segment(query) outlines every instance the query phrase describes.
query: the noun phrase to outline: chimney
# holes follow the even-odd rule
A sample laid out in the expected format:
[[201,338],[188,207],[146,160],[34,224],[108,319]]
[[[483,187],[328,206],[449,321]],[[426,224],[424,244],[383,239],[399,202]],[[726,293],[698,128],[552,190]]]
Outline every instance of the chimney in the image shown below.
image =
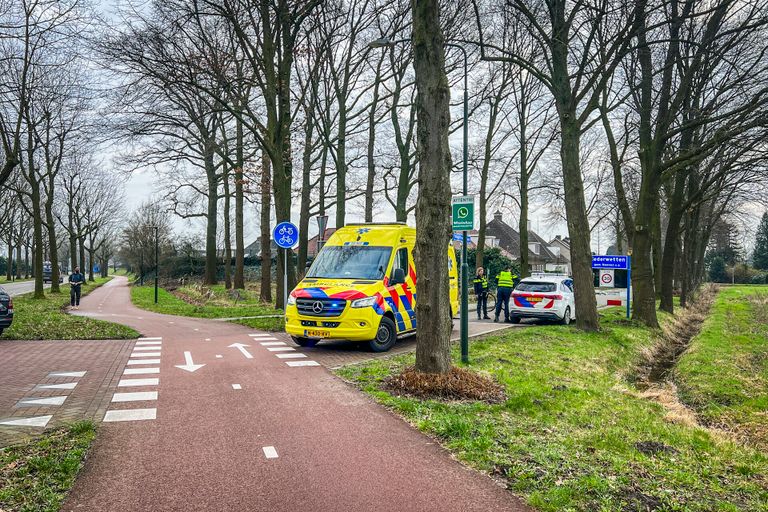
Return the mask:
[[500,210],[497,210],[494,214],[494,220],[497,221],[501,222],[503,214],[502,213]]
[[530,233],[531,229],[531,221],[529,218],[527,221],[527,229]]
[[559,241],[561,240],[561,235],[556,235],[555,239]]

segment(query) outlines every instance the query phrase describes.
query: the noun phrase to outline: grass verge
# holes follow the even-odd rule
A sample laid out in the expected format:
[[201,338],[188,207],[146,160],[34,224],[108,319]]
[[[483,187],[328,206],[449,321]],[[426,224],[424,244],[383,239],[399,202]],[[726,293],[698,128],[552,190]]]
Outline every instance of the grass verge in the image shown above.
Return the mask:
[[94,424],[90,422],[79,422],[67,427],[59,428],[45,433],[40,437],[26,443],[0,449],[0,510],[7,512],[54,512],[58,510],[82,465],[95,434]]
[[711,315],[704,323],[701,331],[680,359],[673,375],[682,400],[696,411],[702,422],[734,433],[748,443],[768,452],[768,344],[768,287],[764,286],[721,287]]
[[210,287],[210,293],[201,292],[199,287],[183,287],[171,292],[161,287],[158,291],[158,304],[154,304],[154,286],[131,286],[131,297],[133,304],[140,308],[160,313],[172,315],[205,318],[229,318],[276,314],[273,305],[261,303],[246,291],[239,291],[241,298],[237,299],[230,295],[230,291],[224,290],[223,286],[216,286]]
[[158,289],[158,304],[154,304],[154,286],[131,286],[131,297],[133,304],[140,308],[164,314],[202,318],[232,318],[262,316],[268,316],[264,318],[244,318],[231,321],[236,323],[260,330],[279,331],[285,327],[283,317],[270,316],[282,313],[271,305],[260,302],[257,294],[250,290],[226,290],[223,285],[216,285],[203,287],[196,285],[187,286],[171,291],[162,288]]
[[[415,362],[412,354],[345,367],[337,372],[424,432],[436,438],[461,461],[506,482],[508,488],[542,511],[621,511],[652,510],[719,511],[768,510],[768,456],[705,429],[673,423],[665,419],[666,411],[660,404],[642,398],[625,375],[635,365],[641,353],[651,348],[658,333],[623,319],[623,309],[603,312],[601,333],[586,333],[564,326],[539,326],[513,330],[471,342],[469,369],[490,375],[506,388],[507,399],[500,404],[424,400],[385,391],[384,381]],[[460,358],[456,349],[453,354],[454,361]]]
[[[139,333],[128,327],[115,323],[67,314],[65,309],[69,304],[69,284],[63,284],[58,295],[47,291],[44,299],[34,299],[30,293],[13,298],[15,312],[12,326],[1,335],[0,339],[27,340],[63,340],[86,339],[129,339],[138,337]],[[84,296],[109,281],[111,277],[97,278],[95,282],[82,285],[82,295]]]

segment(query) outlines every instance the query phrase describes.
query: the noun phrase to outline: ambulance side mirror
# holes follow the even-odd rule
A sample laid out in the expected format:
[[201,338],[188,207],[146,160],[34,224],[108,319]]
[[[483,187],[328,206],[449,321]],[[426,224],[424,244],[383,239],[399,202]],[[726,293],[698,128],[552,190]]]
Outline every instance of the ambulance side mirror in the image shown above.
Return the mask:
[[405,282],[405,270],[401,268],[396,268],[393,273],[393,278],[390,284],[391,285],[404,284]]

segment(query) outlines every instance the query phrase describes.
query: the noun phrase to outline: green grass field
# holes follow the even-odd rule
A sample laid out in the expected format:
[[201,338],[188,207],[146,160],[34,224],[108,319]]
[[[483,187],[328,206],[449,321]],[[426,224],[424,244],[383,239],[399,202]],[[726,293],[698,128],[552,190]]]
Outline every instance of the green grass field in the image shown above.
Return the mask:
[[95,436],[95,428],[91,422],[81,422],[70,426],[52,430],[27,443],[0,449],[0,510],[11,512],[54,512],[58,511],[78,472],[81,467],[91,443]]
[[[235,292],[226,290],[223,285],[214,285],[209,287],[187,286],[177,289],[173,293],[161,288],[158,291],[158,304],[154,304],[154,287],[149,285],[131,287],[131,297],[133,304],[140,308],[164,314],[202,318],[232,318],[281,314],[270,304],[264,304],[260,302],[256,293],[246,290],[242,290]],[[232,322],[263,330],[278,331],[283,329],[283,319],[275,317],[269,318],[245,318]]]
[[[0,339],[31,340],[111,339],[129,339],[138,337],[139,333],[130,328],[115,323],[67,314],[65,309],[69,304],[69,284],[63,284],[59,294],[54,294],[47,290],[44,299],[35,299],[29,294],[14,297],[14,318],[11,328],[3,332]],[[112,278],[97,278],[94,283],[87,282],[82,288],[82,296],[86,295],[111,279]]]
[[693,341],[689,349],[681,358],[675,370],[674,379],[677,384],[683,401],[695,409],[705,423],[730,431],[768,453],[768,348],[768,286],[739,286],[722,288],[717,298],[713,312],[703,326],[701,333]]
[[[525,498],[536,509],[546,511],[620,511],[653,510],[684,511],[768,511],[768,455],[708,429],[669,422],[664,406],[642,397],[628,377],[643,351],[652,346],[658,333],[625,320],[619,308],[603,312],[601,333],[585,333],[570,327],[548,325],[514,330],[471,342],[469,368],[492,376],[507,388],[508,399],[502,404],[433,401],[393,395],[381,389],[383,379],[415,362],[412,354],[341,368],[337,374],[357,385],[425,433],[435,437],[463,463],[505,481],[511,491]],[[453,351],[454,362],[459,360],[458,350]]]

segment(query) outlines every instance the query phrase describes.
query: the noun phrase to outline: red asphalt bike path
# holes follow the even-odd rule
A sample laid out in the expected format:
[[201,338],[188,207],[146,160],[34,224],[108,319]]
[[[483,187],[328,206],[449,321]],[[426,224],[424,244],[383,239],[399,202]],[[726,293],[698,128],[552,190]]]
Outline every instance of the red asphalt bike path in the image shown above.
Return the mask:
[[[438,444],[321,367],[292,367],[248,335],[257,331],[230,323],[155,314],[132,307],[126,278],[117,278],[84,298],[80,313],[129,325],[148,337],[162,337],[160,371],[159,376],[158,401],[115,404],[115,408],[157,407],[156,420],[102,423],[94,445],[62,511],[529,511],[521,501],[490,478],[460,465]],[[193,373],[174,367],[185,363],[184,351],[190,351],[195,364],[206,364]],[[227,346],[242,342],[253,358],[248,360],[239,350]],[[267,459],[263,448],[272,446],[279,457]],[[147,390],[139,388],[117,389],[120,393]]]

